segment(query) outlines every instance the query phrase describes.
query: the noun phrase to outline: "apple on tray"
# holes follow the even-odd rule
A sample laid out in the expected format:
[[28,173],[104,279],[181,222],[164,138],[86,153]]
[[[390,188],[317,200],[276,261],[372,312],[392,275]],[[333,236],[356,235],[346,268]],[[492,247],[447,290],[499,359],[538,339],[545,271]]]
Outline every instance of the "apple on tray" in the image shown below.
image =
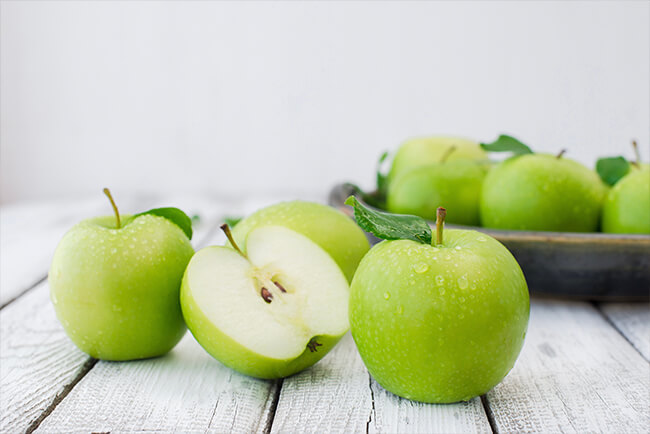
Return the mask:
[[452,146],[455,150],[452,154],[448,156],[448,160],[463,159],[487,161],[487,153],[481,148],[477,142],[465,138],[445,136],[433,136],[431,137],[425,137],[415,138],[408,140],[401,145],[395,155],[388,176],[388,182],[389,184],[404,174],[418,167],[439,163]]
[[486,173],[485,168],[475,160],[461,159],[449,160],[457,152],[456,146],[451,146],[437,163],[415,168],[402,174],[391,182],[388,186],[386,202],[386,209],[392,213],[416,215],[431,220],[435,220],[437,207],[443,206],[449,209],[447,217],[447,222],[465,225],[479,225],[479,206],[482,183]]
[[632,234],[650,234],[650,165],[641,163],[640,155],[637,144],[633,141],[633,145],[636,155],[636,161],[630,164],[624,157],[616,157],[600,159],[597,163],[597,170],[603,181],[613,186],[608,193],[603,206],[601,227],[603,232],[609,233]]
[[501,381],[512,368],[523,345],[529,316],[529,294],[524,276],[517,262],[506,248],[490,236],[472,230],[443,230],[444,209],[438,209],[435,238],[425,220],[415,216],[397,215],[367,209],[352,196],[345,203],[353,206],[357,223],[364,229],[385,240],[372,248],[362,260],[351,284],[349,313],[351,332],[360,354],[370,373],[380,385],[392,393],[412,400],[431,403],[448,403],[467,400],[485,393]]
[[95,358],[114,361],[147,358],[165,354],[176,345],[186,331],[180,307],[179,296],[183,272],[194,252],[190,242],[192,234],[191,219],[177,208],[160,208],[134,215],[120,215],[108,189],[104,189],[114,210],[114,216],[92,218],[76,225],[65,235],[55,251],[49,274],[50,294],[57,316],[68,336],[81,350]]
[[491,169],[484,180],[482,188],[480,207],[480,218],[482,226],[489,228],[540,231],[579,232],[593,232],[598,230],[601,208],[607,189],[597,174],[579,163],[564,157],[564,150],[557,155],[539,154],[534,153],[525,145],[512,137],[502,135],[494,143],[482,145],[485,150],[493,152],[511,151],[516,154]]
[[231,246],[214,246],[202,249],[191,260],[184,276],[181,293],[181,305],[186,322],[193,335],[206,351],[225,365],[249,376],[268,379],[285,377],[313,365],[327,353],[349,329],[347,314],[349,291],[348,281],[338,265],[324,249],[300,233],[279,225],[263,225],[250,230],[246,237],[245,249],[240,249],[227,225],[222,225]]

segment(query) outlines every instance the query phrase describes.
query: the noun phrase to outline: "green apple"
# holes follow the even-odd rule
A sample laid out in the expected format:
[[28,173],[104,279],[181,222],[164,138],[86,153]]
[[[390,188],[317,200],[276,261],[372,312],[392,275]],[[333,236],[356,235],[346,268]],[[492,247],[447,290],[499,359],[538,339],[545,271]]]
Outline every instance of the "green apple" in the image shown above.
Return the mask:
[[448,160],[443,162],[416,168],[402,175],[389,184],[387,196],[386,209],[391,212],[402,214],[412,214],[428,219],[436,219],[436,208],[443,206],[450,210],[447,218],[447,222],[465,225],[479,225],[479,205],[482,182],[485,176],[485,169],[475,161],[469,160]]
[[184,275],[181,293],[181,304],[185,320],[194,337],[211,355],[224,364],[246,375],[266,379],[286,377],[314,364],[328,352],[349,329],[347,316],[349,289],[347,280],[338,265],[325,250],[305,236],[284,226],[266,225],[251,230],[246,238],[245,254],[241,251],[225,226],[222,226],[234,248],[215,246],[199,250],[191,260]]
[[[95,358],[107,360],[125,360],[147,358],[164,354],[173,348],[186,331],[180,307],[179,294],[184,270],[194,252],[189,240],[191,236],[191,222],[180,210],[168,208],[154,210],[135,216],[120,216],[114,205],[115,216],[93,218],[77,224],[66,234],[56,249],[49,273],[50,295],[58,318],[70,339],[84,352]],[[179,213],[187,219],[178,224]]]
[[442,232],[443,209],[440,210],[435,241],[429,231],[428,238],[423,236],[428,227],[424,221],[393,221],[404,226],[403,235],[420,232],[411,239],[396,239],[399,233],[385,230],[391,220],[389,215],[380,217],[381,225],[372,226],[373,215],[363,214],[358,203],[354,213],[362,226],[382,238],[393,238],[374,246],[361,262],[351,285],[349,309],[351,332],[360,354],[370,373],[383,388],[399,396],[417,401],[432,403],[448,403],[467,400],[485,393],[501,381],[512,368],[523,345],[529,316],[529,296],[525,278],[517,262],[505,247],[490,236],[471,230],[446,230]]
[[592,232],[598,230],[601,208],[607,189],[595,172],[572,160],[558,156],[528,153],[509,158],[492,169],[487,175],[483,183],[480,206],[481,223],[484,227],[506,229],[575,232]]
[[399,148],[393,159],[391,168],[387,178],[389,184],[405,173],[417,167],[439,163],[450,148],[455,148],[454,152],[448,156],[449,160],[461,159],[482,160],[487,160],[487,153],[483,151],[477,142],[465,138],[438,136],[429,137],[413,138],[403,143]]
[[650,234],[650,168],[646,165],[640,166],[632,164],[629,173],[619,180],[610,190],[603,205],[602,216],[602,232],[612,233]]
[[257,211],[238,223],[233,229],[233,235],[237,244],[243,247],[245,254],[247,246],[247,236],[255,228],[267,225],[278,225],[286,227],[306,236],[330,254],[334,260],[339,266],[350,282],[361,259],[369,249],[369,243],[365,235],[354,222],[343,213],[328,206],[316,203],[301,201],[291,201],[276,204]]

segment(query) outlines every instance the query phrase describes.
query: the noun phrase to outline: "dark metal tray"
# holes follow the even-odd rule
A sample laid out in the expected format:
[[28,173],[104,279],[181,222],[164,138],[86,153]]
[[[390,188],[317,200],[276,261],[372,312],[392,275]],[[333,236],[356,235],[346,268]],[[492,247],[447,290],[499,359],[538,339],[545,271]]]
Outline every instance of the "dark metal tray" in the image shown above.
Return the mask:
[[[594,233],[537,232],[531,231],[499,230],[479,227],[451,225],[447,227],[477,230],[494,237],[506,246],[518,261],[527,280],[530,292],[539,295],[587,300],[606,301],[650,301],[650,235],[625,235]],[[352,209],[343,203],[350,195],[358,193],[357,187],[350,184],[341,184],[335,186],[330,193],[329,203],[352,217]],[[378,239],[368,233],[371,244],[378,243]],[[435,226],[433,222],[428,223]]]

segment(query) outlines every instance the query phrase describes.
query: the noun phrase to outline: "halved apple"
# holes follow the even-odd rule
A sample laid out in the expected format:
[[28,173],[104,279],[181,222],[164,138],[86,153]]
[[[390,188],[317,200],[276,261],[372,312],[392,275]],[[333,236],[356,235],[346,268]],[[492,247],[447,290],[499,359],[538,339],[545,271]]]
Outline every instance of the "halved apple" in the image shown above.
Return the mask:
[[185,272],[181,290],[181,307],[188,327],[196,339],[211,355],[224,364],[244,374],[260,378],[277,378],[289,376],[314,364],[326,354],[349,329],[348,314],[349,287],[345,276],[329,254],[307,237],[282,226],[263,226],[250,232],[246,240],[245,255],[238,249],[215,246],[202,249],[193,256]]

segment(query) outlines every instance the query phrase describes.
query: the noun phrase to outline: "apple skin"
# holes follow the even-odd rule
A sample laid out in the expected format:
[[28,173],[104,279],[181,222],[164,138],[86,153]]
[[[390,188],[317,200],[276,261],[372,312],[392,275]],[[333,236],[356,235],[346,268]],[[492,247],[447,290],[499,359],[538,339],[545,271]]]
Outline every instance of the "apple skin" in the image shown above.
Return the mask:
[[180,306],[179,295],[183,273],[194,251],[187,237],[179,227],[165,218],[152,215],[144,215],[138,217],[122,216],[122,227],[115,230],[115,216],[99,217],[83,221],[72,228],[64,237],[56,249],[49,273],[50,294],[58,318],[67,334],[77,347],[94,358],[118,361],[154,357],[167,353],[177,344],[186,331]]
[[362,230],[349,218],[341,212],[331,207],[317,203],[302,201],[291,201],[289,202],[282,202],[259,210],[236,224],[232,231],[233,237],[240,248],[245,249],[248,234],[257,227],[271,225],[279,225],[295,231],[307,237],[317,244],[329,254],[339,266],[348,280],[350,282],[359,263],[370,247],[368,240]]
[[607,233],[638,234],[650,234],[650,167],[642,164],[641,168],[631,167],[630,172],[615,184],[610,190],[604,203],[602,213],[602,230]]
[[441,206],[448,210],[446,222],[467,225],[479,225],[479,206],[482,183],[486,173],[484,168],[475,161],[467,160],[453,160],[427,166],[418,167],[402,175],[389,185],[386,206],[387,210],[394,213],[416,215],[431,220],[436,220],[436,209]]
[[405,173],[417,167],[439,163],[452,146],[456,148],[447,157],[448,161],[459,159],[482,160],[487,160],[488,156],[478,143],[469,139],[456,137],[436,136],[428,137],[413,138],[403,143],[399,148],[393,159],[392,165],[388,177],[389,184]]
[[371,374],[382,387],[399,396],[417,401],[431,403],[449,403],[468,400],[485,393],[501,381],[512,368],[523,345],[529,316],[529,296],[526,282],[519,266],[507,249],[493,238],[475,231],[445,230],[443,245],[435,247],[407,240],[385,241],[372,248],[362,261],[351,285],[350,312],[351,332],[363,361]]
[[[269,379],[283,378],[301,371],[314,364],[328,353],[343,336],[316,336],[317,341],[322,344],[316,352],[311,352],[307,349],[298,357],[293,360],[273,359],[259,354],[243,346],[217,328],[205,315],[192,296],[186,277],[181,288],[181,304],[184,316],[188,327],[204,349],[216,359],[228,367],[246,375],[258,378]],[[207,247],[209,249],[226,247]]]
[[545,154],[527,154],[510,158],[493,168],[487,175],[483,183],[480,207],[481,224],[486,228],[571,232],[593,232],[598,230],[602,203],[608,189],[595,172],[572,160]]

